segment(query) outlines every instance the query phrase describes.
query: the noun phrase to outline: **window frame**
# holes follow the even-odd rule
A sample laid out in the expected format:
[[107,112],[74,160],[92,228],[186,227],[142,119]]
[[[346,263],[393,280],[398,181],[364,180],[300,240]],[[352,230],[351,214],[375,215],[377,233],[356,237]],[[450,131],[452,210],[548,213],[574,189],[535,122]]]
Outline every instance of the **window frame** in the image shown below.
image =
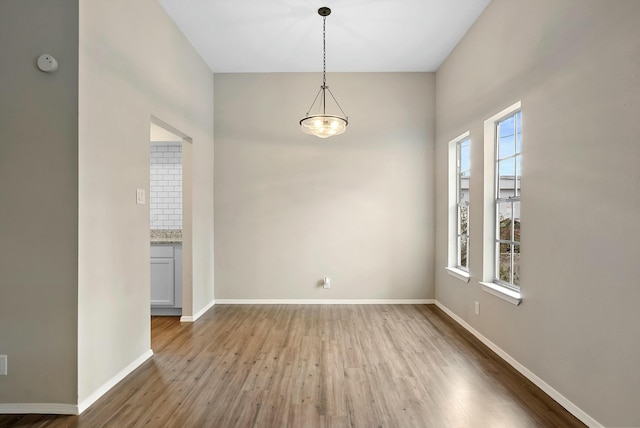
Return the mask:
[[[461,266],[461,252],[460,239],[462,235],[460,225],[461,207],[460,195],[462,175],[461,166],[461,147],[462,143],[469,142],[469,153],[471,149],[471,142],[469,130],[449,142],[449,166],[448,187],[449,211],[448,234],[448,260],[446,268],[449,274],[467,283],[470,277],[469,268],[469,263],[470,259],[469,254],[470,245],[469,220],[469,209],[467,209],[467,260],[466,266]],[[469,169],[464,171],[469,171],[469,180],[470,182],[471,158],[469,154]]]
[[[484,186],[483,235],[483,271],[481,285],[483,290],[515,305],[519,305],[522,300],[521,289],[499,279],[499,246],[501,242],[499,234],[499,214],[498,205],[502,203],[511,202],[513,207],[513,199],[499,197],[499,144],[498,124],[519,113],[522,122],[522,105],[519,101],[484,121]],[[507,241],[511,245],[514,239],[514,227],[511,227],[511,240]],[[512,157],[522,156],[522,145],[517,155],[514,147],[514,153]],[[510,263],[513,267],[513,250],[511,256]],[[517,195],[517,202],[520,203],[520,195]],[[514,197],[516,184],[514,176]],[[512,281],[513,275],[511,271],[510,277]]]
[[[518,131],[521,133],[521,125],[522,111],[518,109],[505,117],[495,122],[496,132],[495,142],[494,185],[494,199],[495,203],[494,212],[495,230],[494,234],[495,244],[495,262],[493,282],[518,292],[520,291],[520,286],[515,284],[515,276],[514,269],[515,247],[518,247],[518,253],[520,253],[520,242],[515,240],[515,204],[520,205],[521,162],[522,156],[521,152],[522,146],[522,140],[520,137],[520,152],[516,144]],[[520,124],[519,128],[517,127],[518,121],[514,120],[514,149],[513,153],[501,158],[500,149],[500,125],[510,119],[520,115]],[[500,178],[500,163],[511,159],[514,159],[513,196],[503,197],[500,193],[502,188]],[[501,219],[499,215],[501,204],[510,204],[510,210],[511,220],[509,229],[510,239],[502,239],[500,232],[501,224]],[[500,245],[509,245],[510,249],[509,274],[509,281],[502,280],[499,273],[501,260],[500,257]],[[520,168],[517,167],[517,160],[520,159]]]

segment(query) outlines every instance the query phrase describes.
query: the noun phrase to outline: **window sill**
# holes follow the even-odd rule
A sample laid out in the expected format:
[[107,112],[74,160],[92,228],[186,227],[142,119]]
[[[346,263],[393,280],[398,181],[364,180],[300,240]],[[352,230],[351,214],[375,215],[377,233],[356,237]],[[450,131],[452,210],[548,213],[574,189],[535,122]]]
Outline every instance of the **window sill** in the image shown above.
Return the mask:
[[462,270],[456,268],[446,267],[445,268],[449,275],[450,275],[466,283],[468,283],[470,279],[470,277],[469,273]]
[[479,282],[483,290],[484,291],[495,296],[512,304],[518,306],[522,302],[522,298],[520,293],[502,286],[493,283],[483,282]]

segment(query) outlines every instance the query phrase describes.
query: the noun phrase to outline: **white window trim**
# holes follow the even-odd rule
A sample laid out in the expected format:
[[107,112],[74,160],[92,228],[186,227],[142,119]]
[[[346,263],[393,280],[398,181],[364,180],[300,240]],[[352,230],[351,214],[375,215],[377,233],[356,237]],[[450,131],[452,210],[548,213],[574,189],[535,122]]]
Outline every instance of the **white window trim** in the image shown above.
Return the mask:
[[445,268],[449,275],[450,275],[466,283],[470,282],[470,276],[469,272],[456,268],[452,267],[445,267]]
[[495,185],[495,162],[496,140],[496,123],[522,109],[519,101],[484,121],[484,150],[483,227],[483,265],[481,286],[484,291],[517,306],[522,302],[522,294],[517,291],[494,282],[495,274]]
[[[457,201],[456,197],[457,187],[457,144],[462,141],[470,137],[470,132],[467,131],[449,142],[448,153],[448,257],[446,271],[452,276],[464,282],[468,283],[470,279],[470,273],[461,269],[457,265]],[[466,250],[469,251],[469,246]]]
[[481,281],[480,284],[483,290],[484,291],[517,306],[522,302],[522,298],[521,293],[514,290],[498,284],[493,282],[487,282]]

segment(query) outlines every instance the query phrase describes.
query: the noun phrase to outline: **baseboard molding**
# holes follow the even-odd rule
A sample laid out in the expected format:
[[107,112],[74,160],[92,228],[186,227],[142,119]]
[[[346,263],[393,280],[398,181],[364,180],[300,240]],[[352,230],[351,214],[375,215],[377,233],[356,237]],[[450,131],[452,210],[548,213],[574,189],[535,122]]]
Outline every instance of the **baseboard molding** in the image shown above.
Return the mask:
[[43,403],[0,403],[0,414],[48,414],[71,415],[79,415],[79,410],[77,405],[69,404]]
[[68,404],[46,403],[0,403],[0,414],[50,414],[73,415],[79,415],[129,374],[152,356],[153,354],[152,350],[148,350],[142,355],[111,379],[100,387],[78,405]]
[[128,375],[150,358],[153,356],[153,350],[149,349],[134,361],[96,390],[85,399],[78,405],[78,414],[80,414],[88,408],[107,392]]
[[435,305],[442,310],[455,321],[472,334],[484,344],[509,364],[572,414],[589,427],[602,427],[605,426],[601,424],[556,390],[524,366],[495,344],[476,330],[469,324],[450,310],[440,302],[436,300]]
[[435,299],[218,299],[215,304],[244,305],[264,305],[287,304],[307,305],[330,304],[347,304],[351,305],[366,304],[435,304]]
[[210,302],[203,308],[194,315],[192,316],[181,316],[180,321],[181,322],[194,322],[203,315],[212,307],[216,304],[216,300],[213,300]]

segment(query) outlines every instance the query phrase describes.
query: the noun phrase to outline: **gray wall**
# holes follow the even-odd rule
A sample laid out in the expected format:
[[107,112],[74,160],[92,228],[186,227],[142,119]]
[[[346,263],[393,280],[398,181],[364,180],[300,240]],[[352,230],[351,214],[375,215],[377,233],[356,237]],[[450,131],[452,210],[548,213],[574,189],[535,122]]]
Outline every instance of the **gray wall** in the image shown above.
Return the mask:
[[152,115],[192,138],[192,142],[184,144],[184,205],[185,240],[182,251],[188,271],[185,276],[193,289],[184,294],[183,315],[192,316],[213,300],[213,74],[156,0],[96,0],[80,3],[79,108],[79,236],[78,393],[81,404],[106,383],[150,349],[150,324],[149,205],[135,205],[136,188],[150,189],[150,120]]
[[[0,376],[0,403],[40,402],[74,404],[77,396],[77,269],[78,147],[77,143],[78,81],[78,0],[3,0],[0,4],[0,93],[0,280],[0,354],[8,355],[8,376]],[[60,64],[57,73],[47,74],[39,71],[34,63],[41,53],[53,54]]]
[[[494,0],[437,73],[437,147],[436,152],[437,180],[436,299],[605,426],[640,426],[640,407],[636,406],[640,387],[639,283],[640,273],[640,195],[640,25],[640,2],[633,0],[546,0],[542,1]],[[482,215],[483,121],[519,99],[523,104],[522,244],[521,279],[523,302],[518,308],[481,291],[478,283],[482,274]],[[471,283],[463,283],[445,273],[447,249],[447,142],[465,131],[470,129],[472,146],[471,215]],[[473,314],[474,301],[481,302],[480,317]]]
[[[345,134],[325,140],[303,134],[298,124],[321,84],[321,73],[285,73],[281,74],[215,74],[215,203],[216,299],[417,299],[434,298],[434,258],[434,75],[430,73],[328,73],[328,82],[334,94],[352,119]],[[317,283],[324,275],[332,278],[332,288],[324,291]]]
[[[152,114],[193,138],[187,150],[193,159],[189,159],[189,236],[186,240],[190,270],[186,277],[193,285],[185,305],[186,316],[195,313],[213,301],[213,74],[155,0],[94,2],[10,0],[0,3],[0,51],[4,55],[0,71],[0,235],[4,244],[0,250],[0,353],[9,356],[9,376],[0,376],[0,404],[33,404],[50,410],[69,412],[80,402],[89,403],[93,394],[150,349],[149,296],[149,207],[135,204],[135,188],[149,189],[149,127]],[[35,59],[42,53],[54,54],[61,66],[56,73],[46,74],[36,70]]]

